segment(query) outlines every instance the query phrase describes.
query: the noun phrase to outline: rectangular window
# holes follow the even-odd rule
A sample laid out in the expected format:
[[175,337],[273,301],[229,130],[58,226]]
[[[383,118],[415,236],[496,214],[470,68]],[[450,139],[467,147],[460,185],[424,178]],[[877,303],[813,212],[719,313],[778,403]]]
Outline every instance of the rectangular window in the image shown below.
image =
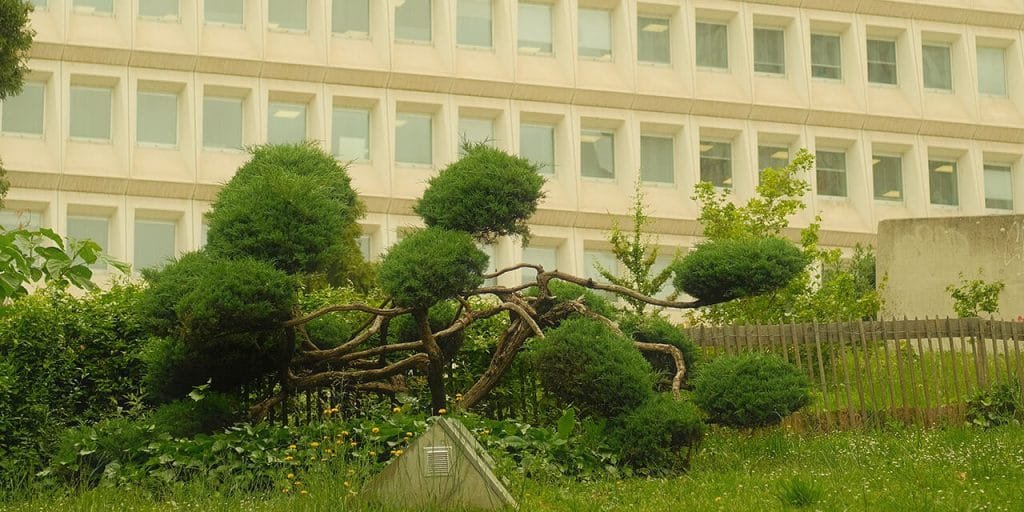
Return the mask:
[[[585,249],[584,252],[584,277],[598,283],[608,284],[609,280],[600,273],[603,271],[608,272],[613,275],[617,275],[617,261],[612,251],[604,250]],[[611,300],[616,298],[611,292],[603,291],[595,291],[601,296]]]
[[179,16],[179,9],[178,0],[139,0],[138,11],[139,17],[150,18],[156,18],[177,20]]
[[615,174],[614,149],[614,137],[613,133],[594,130],[583,130],[581,134],[581,175],[585,177],[600,178],[614,178]]
[[332,0],[332,33],[349,36],[368,36],[370,23],[370,0]]
[[957,164],[955,161],[935,160],[929,160],[929,177],[930,199],[931,204],[936,205],[958,206],[958,187]]
[[609,61],[612,57],[612,11],[595,9],[580,9],[579,11],[579,41],[578,56],[583,57]]
[[696,62],[698,67],[728,69],[728,39],[727,26],[723,24],[696,22]]
[[75,13],[90,14],[113,14],[114,4],[114,0],[73,0],[73,10]]
[[842,151],[828,151],[818,150],[815,157],[816,166],[817,188],[818,195],[824,196],[847,197],[847,176],[846,153]]
[[203,148],[241,149],[243,145],[243,100],[239,98],[205,97],[203,103]]
[[457,9],[457,44],[467,46],[492,48],[492,9],[491,0],[458,0]]
[[754,68],[756,72],[775,74],[785,74],[785,54],[784,31],[780,29],[754,28]]
[[171,146],[177,145],[177,124],[178,98],[176,94],[139,92],[137,96],[137,144],[151,144]]
[[277,29],[299,31],[303,31],[307,30],[307,0],[269,0],[268,17],[268,27],[271,29]]
[[868,81],[871,83],[888,84],[896,85],[898,75],[897,71],[896,42],[892,40],[883,40],[867,39],[867,46]]
[[811,69],[813,77],[838,80],[842,79],[842,68],[841,41],[839,35],[811,34]]
[[495,140],[494,129],[494,122],[492,119],[480,118],[460,117],[458,127],[459,133],[460,153],[461,155],[461,145],[464,143],[475,143],[486,142],[492,146]]
[[645,62],[667,64],[671,63],[670,28],[670,22],[668,18],[649,17],[639,16],[637,20],[638,38],[638,61]]
[[141,220],[137,219],[135,223],[134,250],[134,261],[133,270],[138,271],[148,268],[158,268],[163,266],[176,255],[176,223],[171,221]]
[[332,127],[333,140],[332,152],[340,161],[370,161],[370,111],[366,109],[348,108],[333,108]]
[[48,3],[48,0],[29,0],[28,4],[29,3],[32,4],[34,7],[39,8],[46,8]]
[[409,41],[430,42],[432,38],[432,15],[431,0],[407,0],[395,6],[395,39],[399,41]]
[[10,210],[0,210],[0,231],[20,229],[36,230],[42,227],[42,212],[28,209]]
[[554,127],[549,125],[531,124],[523,123],[520,127],[520,156],[539,166],[538,173],[549,175],[554,174],[555,162],[555,134]]
[[1012,171],[1010,166],[993,164],[984,164],[984,171],[985,201],[986,208],[1012,211],[1014,208],[1013,197]]
[[898,156],[893,156],[873,155],[873,173],[874,195],[875,199],[889,201],[901,201],[903,197],[902,166],[902,159]]
[[553,53],[552,19],[552,6],[547,4],[535,4],[520,2],[518,9],[518,48],[521,54],[540,54],[549,55]]
[[701,152],[700,159],[700,180],[712,183],[715,187],[731,187],[732,183],[731,156],[731,143],[727,142],[708,141],[702,140],[699,147]]
[[929,89],[952,90],[951,63],[950,47],[947,45],[935,45],[923,44],[922,49],[923,75],[924,87]]
[[371,240],[371,236],[368,234],[361,234],[357,239],[357,243],[364,261],[371,262],[371,249],[372,245]]
[[645,182],[662,183],[674,183],[674,142],[673,137],[641,135],[641,180]]
[[306,104],[278,102],[271,102],[269,106],[267,136],[267,142],[271,144],[296,143],[305,141],[307,137],[306,131],[307,127],[307,108]]
[[784,168],[789,165],[789,148],[782,146],[758,145],[758,170],[759,184],[761,179],[761,171],[767,168],[779,169]]
[[[558,264],[557,247],[543,246],[529,246],[522,249],[522,262],[541,266],[545,271],[558,270]],[[536,272],[532,269],[523,269],[521,272],[523,283],[536,279]]]
[[204,0],[204,18],[207,23],[215,23],[233,25],[242,25],[244,20],[244,0]]
[[96,87],[70,86],[70,120],[69,133],[72,138],[103,140],[111,140],[112,92],[111,88]]
[[0,132],[39,135],[43,135],[44,122],[45,84],[25,81],[21,93],[16,96],[9,96],[0,102]]
[[[109,219],[104,217],[81,216],[69,215],[67,219],[67,237],[71,240],[90,240],[98,244],[105,253],[109,246]],[[106,268],[106,264],[101,261],[98,261],[89,266],[94,269],[102,269]]]
[[432,165],[432,116],[424,114],[398,113],[396,123],[396,162],[401,164],[424,165]]
[[978,79],[978,87],[979,93],[996,96],[1006,96],[1005,50],[1001,48],[978,46],[977,51]]

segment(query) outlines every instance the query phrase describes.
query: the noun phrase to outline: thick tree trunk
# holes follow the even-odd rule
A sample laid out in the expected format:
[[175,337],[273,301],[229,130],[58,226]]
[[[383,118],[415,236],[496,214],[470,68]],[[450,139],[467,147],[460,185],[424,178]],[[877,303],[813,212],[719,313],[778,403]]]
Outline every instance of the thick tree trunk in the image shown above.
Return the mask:
[[428,385],[431,395],[431,406],[433,414],[440,414],[442,409],[447,409],[447,399],[444,378],[444,365],[443,354],[430,327],[427,311],[418,309],[413,315],[418,325],[424,350],[429,360],[427,376]]
[[489,394],[500,381],[502,377],[511,365],[523,344],[533,332],[518,319],[511,323],[499,341],[494,355],[493,355],[488,368],[463,396],[458,405],[460,409],[467,410],[473,407]]

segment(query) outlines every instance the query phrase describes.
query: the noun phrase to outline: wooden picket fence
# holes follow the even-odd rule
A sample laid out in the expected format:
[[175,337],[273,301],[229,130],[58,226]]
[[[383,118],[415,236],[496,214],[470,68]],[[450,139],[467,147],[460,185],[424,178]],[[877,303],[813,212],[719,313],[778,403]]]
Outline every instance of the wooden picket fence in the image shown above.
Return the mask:
[[810,376],[815,388],[815,402],[804,411],[788,420],[791,425],[801,428],[834,429],[883,426],[894,421],[927,425],[964,421],[967,400],[979,391],[1001,383],[1010,383],[1024,389],[1021,343],[1024,338],[1024,323],[971,318],[937,318],[827,323],[699,327],[685,329],[707,357],[758,350],[777,353],[802,369]]

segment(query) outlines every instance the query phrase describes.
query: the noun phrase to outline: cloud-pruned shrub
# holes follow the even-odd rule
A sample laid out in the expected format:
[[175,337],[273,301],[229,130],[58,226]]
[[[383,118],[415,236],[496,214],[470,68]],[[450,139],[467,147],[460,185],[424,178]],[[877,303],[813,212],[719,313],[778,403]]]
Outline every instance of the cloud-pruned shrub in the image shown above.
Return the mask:
[[702,366],[693,383],[693,396],[695,403],[707,413],[711,422],[732,427],[760,427],[776,424],[811,402],[809,378],[795,366],[774,354],[752,352],[735,356],[721,356]]

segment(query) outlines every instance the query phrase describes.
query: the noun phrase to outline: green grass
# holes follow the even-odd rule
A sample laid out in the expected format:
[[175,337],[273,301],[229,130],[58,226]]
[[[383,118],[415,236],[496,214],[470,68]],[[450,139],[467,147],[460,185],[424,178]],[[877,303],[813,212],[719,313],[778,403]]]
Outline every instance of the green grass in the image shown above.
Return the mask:
[[[912,428],[869,432],[845,432],[826,434],[795,434],[783,428],[749,434],[723,430],[711,431],[690,473],[672,479],[630,479],[593,482],[535,482],[519,480],[511,489],[525,511],[612,511],[649,512],[672,510],[742,511],[749,510],[951,511],[972,510],[1024,510],[1024,427],[1010,427],[986,430],[957,427],[933,430]],[[357,504],[343,485],[344,475],[306,474],[304,484],[309,494],[302,496],[273,493],[226,496],[211,493],[200,484],[178,488],[157,500],[138,490],[103,488],[80,492],[52,491],[0,502],[0,509],[16,512],[41,511],[149,511],[178,510],[259,511],[382,510]]]

